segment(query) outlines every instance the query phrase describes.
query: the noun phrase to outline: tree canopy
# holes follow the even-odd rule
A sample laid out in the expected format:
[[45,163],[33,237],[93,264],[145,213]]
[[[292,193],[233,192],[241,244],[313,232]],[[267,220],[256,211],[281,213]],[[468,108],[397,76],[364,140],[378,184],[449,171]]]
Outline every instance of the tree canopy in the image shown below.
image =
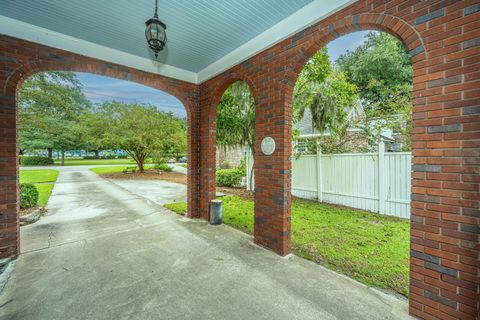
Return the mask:
[[[404,150],[410,150],[411,144],[412,83],[413,71],[410,54],[402,43],[394,37],[386,33],[370,32],[366,37],[365,42],[353,51],[348,51],[333,63],[330,63],[327,50],[323,48],[310,59],[300,74],[294,89],[293,104],[293,116],[294,122],[301,120],[304,114],[308,110],[312,117],[312,123],[314,130],[320,133],[329,132],[321,137],[322,148],[328,152],[345,152],[352,145],[351,138],[362,134],[372,148],[377,144],[382,129],[391,129],[396,133],[401,133],[403,137]],[[361,133],[350,134],[348,128],[361,129]],[[361,117],[352,117],[352,114],[361,114]]]
[[[366,112],[383,113],[397,113],[399,104],[391,102],[398,99],[395,93],[402,92],[411,95],[413,76],[413,69],[410,55],[403,43],[394,37],[386,33],[380,32],[370,32],[366,37],[366,41],[354,51],[348,52],[340,57],[336,62],[342,71],[348,73],[351,82],[357,86],[359,95],[364,102],[367,109],[373,109]],[[400,107],[405,107],[401,103]]]
[[54,149],[65,150],[69,148],[74,147],[78,144],[78,136],[74,129],[74,125],[82,114],[91,108],[91,104],[81,91],[81,84],[74,73],[70,72],[45,72],[35,74],[26,79],[19,91],[19,125],[20,149]]
[[411,150],[412,110],[412,93],[413,69],[410,54],[402,42],[389,34],[381,32],[370,32],[366,37],[366,41],[355,50],[342,55],[336,62],[341,70],[347,73],[351,82],[358,86],[358,94],[365,111],[369,128],[363,127],[370,132],[378,132],[380,127],[389,128],[396,132],[401,133],[404,137],[404,150]]
[[346,121],[350,109],[355,108],[355,103],[357,99],[356,90],[356,86],[348,81],[347,75],[343,72],[333,67],[330,62],[326,48],[323,48],[314,55],[307,63],[301,72],[295,85],[293,97],[293,113],[294,121],[298,121],[302,119],[307,109],[311,113],[313,128],[319,132],[323,132],[328,129],[333,131],[342,126]]
[[230,86],[223,94],[220,103],[217,108],[217,130],[216,128],[217,145],[222,147],[235,146],[241,146],[248,145],[253,151],[253,147],[255,134],[255,108],[254,99],[248,84],[243,81],[237,81]]
[[112,101],[114,102],[106,102],[98,106],[89,114],[84,117],[81,127],[86,128],[84,132],[92,132],[91,138],[93,144],[116,148],[124,150],[136,161],[140,172],[144,172],[144,165],[147,158],[160,155],[172,155],[172,152],[181,153],[186,152],[186,132],[183,120],[176,117],[172,114],[160,111],[154,106],[147,106],[139,104],[128,104]]

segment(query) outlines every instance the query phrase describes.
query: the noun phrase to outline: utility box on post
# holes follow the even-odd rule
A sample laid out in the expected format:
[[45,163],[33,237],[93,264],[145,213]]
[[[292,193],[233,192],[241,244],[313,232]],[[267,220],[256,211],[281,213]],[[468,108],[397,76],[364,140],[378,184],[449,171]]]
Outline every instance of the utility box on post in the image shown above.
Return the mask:
[[214,225],[218,225],[222,224],[222,201],[220,200],[211,200],[210,205],[210,224]]

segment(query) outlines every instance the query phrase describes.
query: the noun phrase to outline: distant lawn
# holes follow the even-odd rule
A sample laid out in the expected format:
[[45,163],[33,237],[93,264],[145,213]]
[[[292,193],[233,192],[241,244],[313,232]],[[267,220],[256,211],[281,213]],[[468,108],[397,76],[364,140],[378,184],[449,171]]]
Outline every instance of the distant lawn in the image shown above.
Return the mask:
[[20,183],[33,183],[36,187],[39,193],[38,205],[45,207],[48,201],[52,191],[54,184],[48,182],[56,182],[59,172],[56,170],[46,169],[44,170],[20,170]]
[[[354,209],[329,205],[301,199],[293,199],[292,210],[292,250],[295,254],[318,263],[345,274],[368,285],[381,288],[389,288],[406,296],[408,295],[409,257],[409,221]],[[223,204],[223,223],[248,233],[253,234],[253,201],[243,199],[237,196],[226,196],[222,198]],[[164,206],[179,214],[184,214],[187,209],[187,205],[184,201],[165,205]]]
[[[127,168],[136,167],[138,166],[136,165],[132,165],[128,166],[118,166],[104,167],[100,167],[90,168],[89,170],[99,175],[104,174],[110,173],[121,172]],[[150,167],[153,165],[147,165],[144,167]]]
[[[89,165],[114,165],[129,164],[134,165],[136,164],[134,160],[130,159],[93,159],[89,160],[79,159],[66,159],[65,161],[65,165],[68,166]],[[55,165],[61,165],[61,160],[55,160]]]
[[55,182],[57,179],[59,172],[60,171],[54,170],[49,169],[47,170],[20,170],[20,182],[23,183],[34,183]]

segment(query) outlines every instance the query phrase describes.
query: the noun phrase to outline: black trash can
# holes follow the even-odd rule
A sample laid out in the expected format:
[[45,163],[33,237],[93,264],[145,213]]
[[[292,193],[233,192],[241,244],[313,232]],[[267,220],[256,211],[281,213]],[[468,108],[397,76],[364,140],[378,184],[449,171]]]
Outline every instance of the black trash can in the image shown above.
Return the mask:
[[210,224],[214,225],[218,225],[222,224],[222,201],[220,200],[212,200],[210,204]]

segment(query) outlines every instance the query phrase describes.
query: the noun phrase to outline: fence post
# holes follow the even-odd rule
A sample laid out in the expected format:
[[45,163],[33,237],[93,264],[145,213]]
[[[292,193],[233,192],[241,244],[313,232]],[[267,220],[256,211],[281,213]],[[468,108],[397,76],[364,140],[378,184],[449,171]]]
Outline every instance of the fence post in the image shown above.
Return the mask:
[[316,165],[317,179],[317,198],[318,202],[323,202],[323,193],[322,182],[323,184],[322,177],[322,157],[321,146],[319,142],[317,141]]
[[245,147],[245,152],[244,150],[245,155],[246,177],[246,181],[245,186],[247,191],[251,191],[249,190],[250,186],[250,182],[251,176],[250,178],[250,173],[249,166],[250,168],[249,162],[250,164],[250,159],[249,148],[247,147]]
[[378,146],[378,202],[378,212],[382,214],[385,214],[385,198],[386,192],[385,194],[386,189],[385,178],[385,145],[383,141],[380,141],[380,142]]

